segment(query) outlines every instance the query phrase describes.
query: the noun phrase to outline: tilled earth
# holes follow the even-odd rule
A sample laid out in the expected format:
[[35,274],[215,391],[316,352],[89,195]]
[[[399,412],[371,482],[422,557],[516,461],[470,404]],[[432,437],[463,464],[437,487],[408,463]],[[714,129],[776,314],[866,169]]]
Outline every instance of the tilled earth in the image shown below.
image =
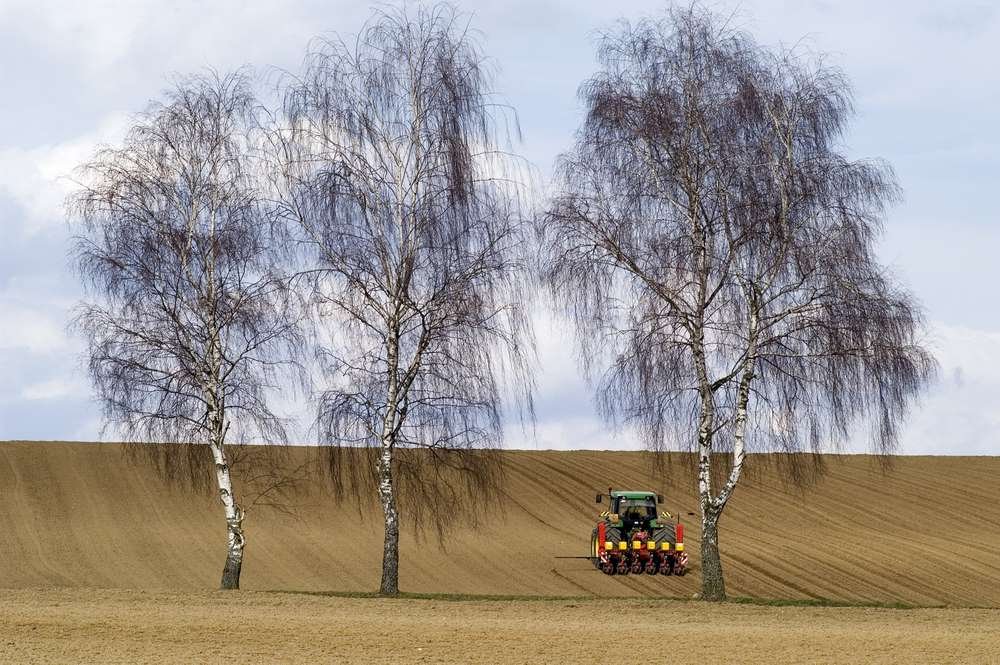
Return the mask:
[[810,607],[779,607],[648,600],[513,600],[507,601],[352,598],[264,592],[153,592],[85,589],[13,590],[0,594],[0,662],[7,663],[602,663],[614,662],[645,663],[1000,663],[1000,611],[976,609],[893,609]]
[[[789,599],[832,599],[854,602],[1000,607],[1000,457],[899,457],[888,471],[868,456],[840,456],[823,458],[827,474],[804,488],[785,482],[775,459],[751,457],[749,471],[722,518],[720,536],[729,595]],[[675,455],[661,474],[640,452],[506,452],[505,494],[497,500],[469,500],[477,520],[446,510],[429,516],[453,526],[440,544],[433,529],[417,535],[407,526],[411,513],[404,511],[401,550],[401,589],[412,592],[580,596],[690,597],[699,590],[697,513],[690,472]],[[224,558],[225,526],[213,491],[194,492],[163,483],[148,464],[128,463],[119,446],[110,444],[0,443],[0,589],[63,587],[195,591],[217,588]],[[378,505],[339,501],[318,481],[304,484],[288,498],[290,513],[253,508],[245,521],[248,541],[241,586],[252,591],[370,591],[378,588],[382,519]],[[583,559],[598,512],[593,495],[609,487],[657,490],[667,496],[666,508],[684,518],[692,570],[686,577],[604,576]],[[309,451],[292,449],[287,467],[298,468]]]

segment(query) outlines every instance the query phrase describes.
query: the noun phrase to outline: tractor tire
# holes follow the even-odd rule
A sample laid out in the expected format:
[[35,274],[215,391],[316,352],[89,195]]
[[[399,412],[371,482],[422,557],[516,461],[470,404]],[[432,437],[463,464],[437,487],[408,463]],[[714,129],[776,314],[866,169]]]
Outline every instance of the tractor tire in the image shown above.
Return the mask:
[[667,525],[659,528],[653,533],[652,540],[658,543],[665,541],[669,541],[672,545],[676,543],[676,533],[673,525]]
[[622,537],[620,529],[612,527],[607,527],[605,536],[606,541],[614,544],[614,551],[617,558],[617,563],[610,574],[617,574],[621,575],[628,574],[628,568],[624,554],[620,552],[617,548],[618,543],[622,541]]
[[604,546],[598,542],[598,530],[595,526],[592,533],[590,557],[595,567],[599,567],[600,563],[599,554],[599,548]]

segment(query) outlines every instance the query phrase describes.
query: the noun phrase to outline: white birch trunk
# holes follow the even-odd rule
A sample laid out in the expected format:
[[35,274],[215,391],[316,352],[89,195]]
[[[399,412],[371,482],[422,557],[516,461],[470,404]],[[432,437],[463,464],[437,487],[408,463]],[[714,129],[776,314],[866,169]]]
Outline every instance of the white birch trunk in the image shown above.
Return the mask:
[[[383,511],[384,521],[384,543],[380,594],[394,596],[399,594],[398,575],[398,564],[399,520],[392,469],[394,453],[395,438],[398,425],[397,421],[399,414],[399,337],[398,320],[394,318],[389,321],[390,333],[386,343],[388,376],[387,380],[386,411],[383,419],[380,452],[376,465],[379,496]],[[398,318],[398,305],[394,316]]]
[[734,419],[732,465],[727,481],[717,497],[713,497],[711,489],[710,442],[707,446],[705,437],[712,433],[705,429],[705,413],[713,411],[713,405],[705,403],[705,393],[703,393],[703,424],[699,434],[699,491],[702,508],[702,532],[701,552],[702,574],[702,597],[706,600],[724,600],[726,596],[718,539],[718,522],[740,479],[746,456],[746,435],[750,389],[754,374],[757,350],[756,341],[759,321],[757,313],[754,309],[750,314],[748,346],[737,390],[736,409]]
[[[203,387],[208,405],[207,422],[210,434],[210,446],[213,457],[220,500],[223,505],[227,529],[227,554],[220,586],[224,590],[234,590],[239,588],[245,542],[243,527],[243,512],[236,500],[232,482],[231,471],[225,451],[225,441],[229,425],[226,420],[225,403],[221,376],[223,355],[223,333],[215,317],[216,292],[215,275],[215,250],[208,252],[206,270],[206,298],[209,308],[209,325],[210,333],[208,353],[208,366]],[[210,237],[214,241],[216,234],[216,202],[213,197],[210,214]]]
[[382,575],[380,585],[380,595],[399,595],[398,572],[399,548],[399,521],[392,470],[393,450],[391,438],[387,436],[383,438],[377,465],[379,495],[384,515],[384,541]]
[[711,460],[712,428],[714,421],[714,397],[708,390],[703,396],[702,413],[702,422],[699,432],[699,467],[698,472],[699,494],[702,517],[702,535],[700,551],[702,582],[702,599],[715,601],[724,600],[726,596],[721,559],[718,542],[718,522],[721,512],[712,495],[711,480]]
[[239,589],[239,584],[245,544],[245,538],[242,525],[243,519],[243,513],[236,500],[233,488],[230,468],[222,445],[218,442],[212,442],[211,447],[216,473],[216,478],[220,499],[223,505],[227,528],[227,556],[221,582],[221,589]]

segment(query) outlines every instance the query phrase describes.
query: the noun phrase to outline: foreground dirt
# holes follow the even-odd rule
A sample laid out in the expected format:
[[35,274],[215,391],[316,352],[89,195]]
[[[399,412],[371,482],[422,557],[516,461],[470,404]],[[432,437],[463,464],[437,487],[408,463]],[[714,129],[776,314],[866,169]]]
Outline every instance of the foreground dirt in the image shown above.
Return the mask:
[[155,593],[132,591],[68,590],[20,590],[0,596],[0,663],[238,663],[343,662],[386,663],[541,663],[672,662],[746,663],[997,663],[1000,652],[1000,611],[994,610],[765,607],[648,600],[528,601],[453,601],[357,599],[254,592]]
[[[721,541],[730,595],[775,598],[822,598],[890,603],[1000,607],[1000,458],[901,458],[887,474],[869,457],[827,458],[827,475],[804,491],[785,484],[774,467],[752,459],[757,470],[736,493],[722,521]],[[430,534],[422,540],[407,530],[402,541],[401,584],[404,591],[497,594],[691,597],[698,590],[698,529],[692,483],[685,467],[675,463],[663,474],[654,473],[647,457],[637,453],[565,452],[507,452],[506,497],[479,505],[479,525],[459,523],[440,548]],[[216,588],[224,559],[225,533],[220,509],[212,492],[194,493],[165,485],[147,465],[133,466],[115,445],[0,443],[0,589],[50,587],[191,591]],[[379,508],[340,504],[319,485],[309,485],[293,496],[293,517],[266,510],[251,510],[246,521],[248,542],[242,587],[249,590],[359,591],[377,589],[381,548]],[[684,515],[694,571],[685,578],[599,575],[583,558],[598,511],[593,495],[609,486],[656,489],[666,495],[669,508]],[[595,628],[607,614],[597,610]]]

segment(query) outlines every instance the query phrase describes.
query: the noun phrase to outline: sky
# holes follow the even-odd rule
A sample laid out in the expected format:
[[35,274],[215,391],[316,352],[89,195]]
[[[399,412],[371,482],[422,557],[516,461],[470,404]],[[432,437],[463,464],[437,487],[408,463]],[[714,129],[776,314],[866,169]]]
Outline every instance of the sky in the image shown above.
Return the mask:
[[[83,370],[81,342],[67,331],[68,315],[82,293],[66,262],[70,231],[62,202],[73,186],[68,176],[101,144],[118,142],[134,114],[168,87],[172,76],[212,68],[223,72],[248,63],[259,71],[298,69],[310,38],[331,33],[352,36],[370,15],[372,6],[358,0],[57,2],[52,0],[0,0],[0,391],[0,439],[97,440],[102,422]],[[858,113],[847,140],[850,156],[885,158],[895,169],[906,198],[888,214],[879,255],[924,303],[930,327],[929,345],[940,363],[940,378],[919,403],[902,434],[900,452],[908,454],[1000,454],[1000,259],[1000,220],[990,197],[1000,184],[1000,3],[974,2],[746,0],[739,2],[707,2],[766,45],[786,45],[827,54],[828,62],[843,69],[854,84]],[[518,150],[546,177],[556,156],[570,145],[583,112],[576,96],[578,85],[595,71],[594,46],[598,31],[611,29],[621,17],[636,21],[662,10],[663,2],[584,0],[515,0],[503,2],[456,2],[470,16],[498,70],[497,91],[517,109],[524,139]],[[641,444],[628,432],[612,432],[595,416],[589,390],[578,372],[566,323],[538,311],[539,358],[537,426],[533,435],[511,427],[509,446],[525,448],[634,448]],[[865,451],[865,440],[849,443],[847,451]]]

